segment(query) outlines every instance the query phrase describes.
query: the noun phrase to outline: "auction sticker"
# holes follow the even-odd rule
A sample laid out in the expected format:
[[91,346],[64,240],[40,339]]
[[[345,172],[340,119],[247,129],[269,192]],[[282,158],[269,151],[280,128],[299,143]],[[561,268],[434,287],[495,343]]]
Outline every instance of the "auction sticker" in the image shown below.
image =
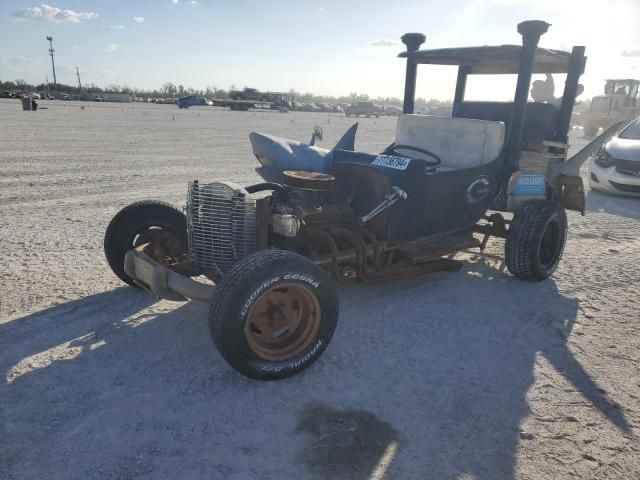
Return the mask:
[[373,165],[385,167],[400,170],[406,170],[411,160],[410,158],[398,156],[384,155],[378,155],[371,164]]

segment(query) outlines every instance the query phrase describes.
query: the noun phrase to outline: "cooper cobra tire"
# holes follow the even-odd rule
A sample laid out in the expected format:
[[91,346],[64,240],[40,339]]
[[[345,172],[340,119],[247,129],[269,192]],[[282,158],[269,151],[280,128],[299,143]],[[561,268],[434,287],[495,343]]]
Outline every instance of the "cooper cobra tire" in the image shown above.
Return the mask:
[[322,271],[305,257],[289,251],[271,249],[258,252],[242,260],[232,268],[215,288],[210,304],[209,323],[212,340],[227,363],[237,371],[251,378],[261,380],[276,380],[293,375],[305,369],[318,359],[328,345],[336,328],[339,311],[338,299],[334,282]]
[[185,215],[169,203],[150,200],[136,202],[120,210],[114,217],[106,229],[104,240],[104,249],[107,261],[111,269],[121,280],[130,285],[137,286],[124,270],[124,260],[126,252],[145,241],[140,237],[151,229],[160,229],[173,233],[181,244],[185,253],[187,248],[187,224]]
[[507,235],[505,247],[505,262],[510,272],[518,278],[533,281],[540,281],[549,277],[557,267],[563,252],[567,235],[567,221],[565,209],[556,202],[545,200],[531,200],[526,202],[516,211]]

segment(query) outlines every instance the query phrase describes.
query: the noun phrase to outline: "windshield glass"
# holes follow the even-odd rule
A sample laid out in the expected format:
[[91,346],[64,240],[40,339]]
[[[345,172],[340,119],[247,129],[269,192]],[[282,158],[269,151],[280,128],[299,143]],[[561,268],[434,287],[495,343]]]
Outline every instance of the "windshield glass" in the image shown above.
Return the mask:
[[640,140],[640,117],[638,117],[629,125],[618,135],[619,138]]

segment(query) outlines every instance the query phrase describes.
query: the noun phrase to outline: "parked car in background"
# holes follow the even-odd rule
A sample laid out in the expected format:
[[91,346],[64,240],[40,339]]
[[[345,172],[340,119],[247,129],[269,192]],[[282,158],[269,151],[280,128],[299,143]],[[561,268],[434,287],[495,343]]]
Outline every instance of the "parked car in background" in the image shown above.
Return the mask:
[[61,100],[69,100],[70,98],[69,94],[65,94],[67,93],[63,94],[60,97]]
[[391,105],[386,105],[382,107],[383,111],[383,115],[393,116],[397,116],[401,114],[402,114],[402,108],[400,107],[395,106]]
[[302,105],[300,111],[313,112],[321,112],[320,108],[316,106],[313,102],[302,102]]
[[38,93],[34,92],[32,92],[29,94],[30,98],[37,100],[37,99],[41,99],[41,97]]
[[640,197],[640,117],[637,117],[608,142],[600,148],[596,154],[589,160],[589,184],[592,189],[614,194]]
[[10,98],[12,97],[11,93],[13,92],[6,91],[2,91],[1,93],[0,91],[0,98]]
[[200,105],[207,106],[212,106],[213,102],[204,97],[195,96],[192,95],[179,98],[175,101],[179,108],[183,108],[186,109],[192,106],[196,106]]
[[98,96],[93,96],[92,99],[92,101],[97,102],[103,102],[103,101],[102,97]]
[[373,116],[380,117],[380,112],[372,102],[366,101],[360,101],[355,103],[345,110],[346,116],[364,116],[369,117]]

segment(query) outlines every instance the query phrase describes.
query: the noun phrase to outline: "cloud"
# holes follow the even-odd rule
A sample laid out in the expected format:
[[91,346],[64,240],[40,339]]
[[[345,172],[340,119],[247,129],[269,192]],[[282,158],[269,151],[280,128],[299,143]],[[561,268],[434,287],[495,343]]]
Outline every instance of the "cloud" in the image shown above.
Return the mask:
[[171,0],[170,3],[174,5],[178,4],[179,2],[179,0]]
[[85,20],[95,20],[100,14],[93,12],[78,12],[71,10],[63,10],[59,8],[45,4],[41,4],[36,6],[25,8],[11,13],[11,16],[23,20],[43,20],[55,23],[69,22],[74,23],[78,23]]
[[632,50],[624,50],[621,52],[621,56],[624,57],[640,57],[640,49],[634,49]]
[[143,23],[145,20],[145,18],[141,16],[135,16],[134,15],[133,20],[138,23]]
[[109,27],[110,29],[119,30],[124,30],[125,28],[125,26],[123,25],[110,25]]
[[116,52],[120,49],[120,45],[117,43],[113,42],[105,46],[104,51],[106,53],[112,53]]
[[370,45],[376,47],[387,47],[398,46],[399,42],[394,40],[384,39],[380,39],[382,40],[378,40],[370,42]]

